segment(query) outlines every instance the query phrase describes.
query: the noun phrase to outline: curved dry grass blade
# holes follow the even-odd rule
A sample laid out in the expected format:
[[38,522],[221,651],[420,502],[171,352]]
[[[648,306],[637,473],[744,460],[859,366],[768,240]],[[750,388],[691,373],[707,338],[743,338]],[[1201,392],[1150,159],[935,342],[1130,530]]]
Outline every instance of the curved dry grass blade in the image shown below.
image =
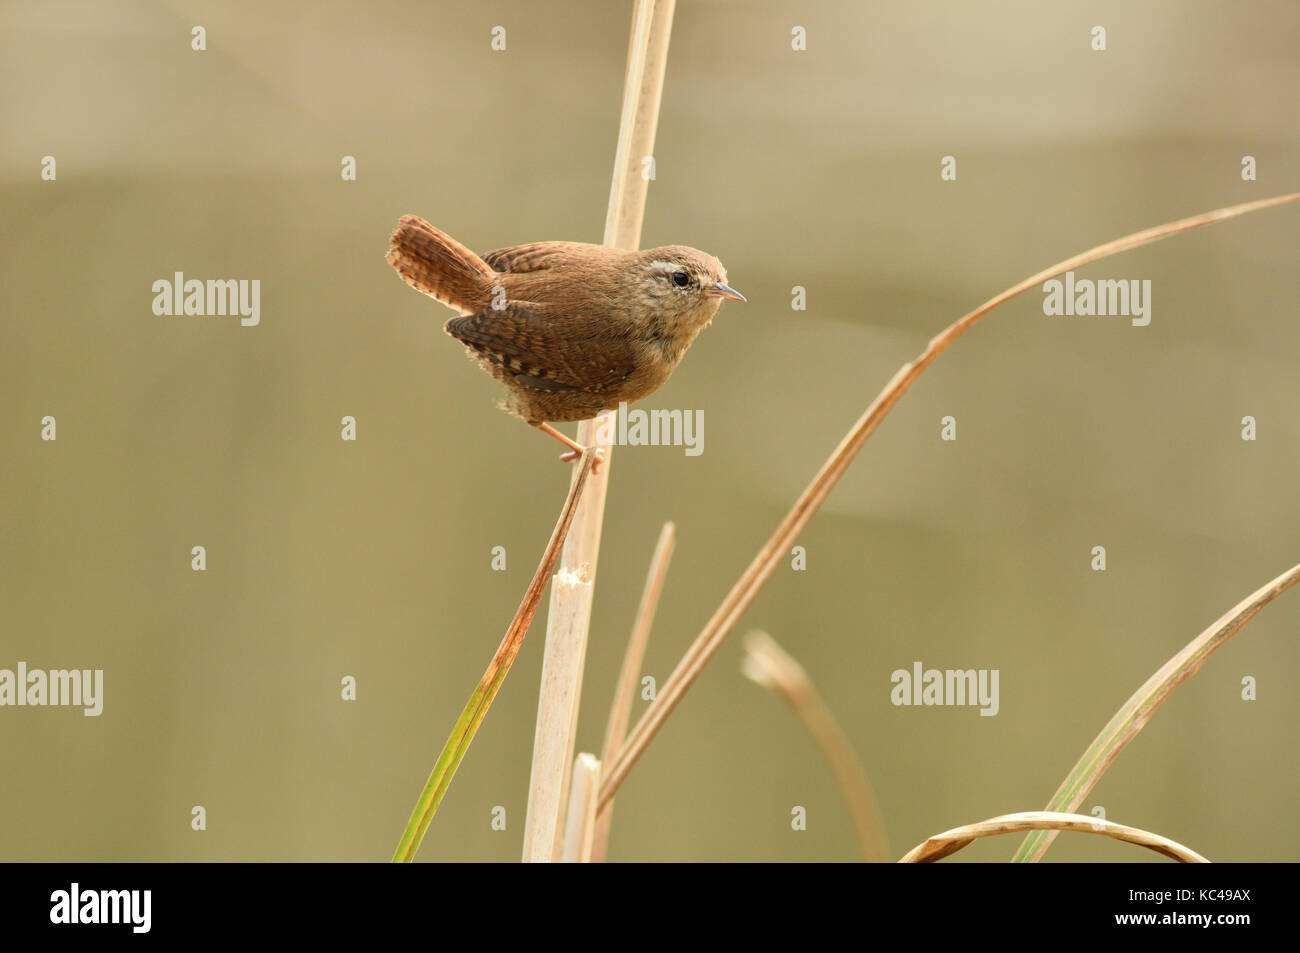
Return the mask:
[[[675,544],[675,525],[667,521],[662,528],[652,558],[618,678],[607,724],[601,763],[608,763],[623,745],[646,646]],[[612,803],[597,818],[591,857],[593,862],[604,862],[612,819]]]
[[[1049,803],[1047,811],[1075,811],[1119,754],[1143,728],[1176,687],[1196,673],[1209,656],[1246,625],[1263,607],[1300,580],[1300,564],[1269,582],[1228,611],[1165,663],[1129,698],[1093,741],[1067,776]],[[1040,859],[1055,838],[1053,831],[1031,833],[1021,844],[1013,858],[1013,862],[1034,862]]]
[[931,863],[957,852],[978,838],[1025,831],[1059,831],[1066,830],[1097,834],[1142,846],[1183,863],[1209,863],[1205,857],[1185,846],[1155,833],[1118,824],[1098,818],[1069,813],[1046,812],[1024,812],[1000,816],[981,822],[956,828],[931,837],[904,855],[899,863]]
[[536,611],[573,519],[576,507],[586,483],[594,450],[588,449],[579,461],[578,476],[571,486],[562,511],[538,567],[501,643],[477,687],[471,695],[445,744],[413,811],[393,857],[394,862],[411,862],[440,803],[519,650]]
[[[605,464],[595,479],[574,521],[573,532],[564,549],[562,565],[567,578],[581,579],[582,583],[554,593],[548,619],[544,672],[555,684],[544,683],[540,695],[525,822],[523,861],[542,862],[559,859],[563,843],[563,814],[573,754],[581,684],[613,447],[603,444]],[[638,248],[649,181],[641,176],[642,158],[653,155],[675,0],[637,0],[630,39],[619,135],[603,243],[622,249]],[[603,428],[591,419],[578,424],[577,441],[591,447],[601,438]]]
[[794,711],[825,756],[851,815],[863,855],[867,861],[880,862],[888,859],[888,848],[878,808],[870,782],[853,748],[802,666],[765,632],[755,630],[746,634],[742,673],[786,702]]
[[956,338],[996,306],[1054,276],[1113,255],[1185,231],[1300,199],[1300,193],[1292,193],[1212,211],[1155,227],[1101,245],[1038,272],[983,304],[934,337],[916,361],[902,366],[839,444],[717,609],[670,676],[657,697],[639,721],[614,764],[608,764],[601,792],[601,808],[609,802],[629,771],[768,579],[794,540],[801,533],[877,426],[921,373]]

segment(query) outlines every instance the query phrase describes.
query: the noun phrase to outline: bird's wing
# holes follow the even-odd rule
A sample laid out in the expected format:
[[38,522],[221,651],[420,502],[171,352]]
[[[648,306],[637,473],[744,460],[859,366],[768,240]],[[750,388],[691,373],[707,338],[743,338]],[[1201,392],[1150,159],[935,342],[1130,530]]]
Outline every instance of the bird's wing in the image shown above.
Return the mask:
[[603,246],[570,242],[541,242],[507,247],[494,250],[485,255],[484,259],[491,268],[497,272],[518,273],[538,271],[552,267],[557,261],[575,253],[586,256],[600,256],[611,251]]
[[627,339],[603,338],[597,342],[589,339],[572,342],[578,346],[561,347],[555,327],[539,309],[512,302],[499,311],[488,308],[473,314],[451,319],[444,325],[447,332],[493,364],[507,371],[520,384],[542,390],[575,390],[593,394],[612,393],[630,376],[638,363]]

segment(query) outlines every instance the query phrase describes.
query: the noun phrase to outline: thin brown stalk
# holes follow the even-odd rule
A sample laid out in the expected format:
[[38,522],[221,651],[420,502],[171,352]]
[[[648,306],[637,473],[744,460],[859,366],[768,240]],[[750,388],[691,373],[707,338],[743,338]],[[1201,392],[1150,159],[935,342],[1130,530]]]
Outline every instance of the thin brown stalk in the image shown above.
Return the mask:
[[[607,725],[601,763],[611,761],[623,744],[646,647],[675,543],[675,525],[667,521],[662,528],[652,558],[616,685]],[[592,852],[592,861],[597,863],[605,861],[613,808],[612,803],[597,819]]]
[[657,697],[642,716],[615,762],[606,766],[599,807],[604,808],[655,735],[772,574],[790,546],[806,526],[875,429],[916,379],[955,339],[996,306],[1058,274],[1167,237],[1227,219],[1300,199],[1298,192],[1212,211],[1151,228],[1108,242],[1045,269],[1000,293],[934,337],[915,361],[902,366],[836,448],[723,601],[679,663]]
[[869,780],[854,749],[803,667],[765,632],[754,630],[746,635],[742,671],[746,676],[784,701],[795,713],[826,758],[850,813],[864,859],[875,863],[888,860],[888,848],[876,800]]
[[[560,575],[568,584],[553,589],[548,625],[524,835],[523,861],[539,862],[559,859],[563,844],[563,817],[577,725],[578,709],[611,458],[611,446],[602,443],[604,462],[583,498],[562,555]],[[639,246],[648,182],[641,174],[643,157],[652,157],[675,0],[638,0],[633,19],[620,129],[603,243],[628,250]],[[601,429],[591,420],[579,423],[576,440],[584,446],[595,446]]]
[[558,558],[586,484],[593,451],[589,450],[582,455],[577,479],[571,485],[564,505],[538,566],[497,650],[454,726],[417,801],[393,858],[393,862],[411,862],[432,819],[478,729],[485,717],[521,647]]
[[1023,812],[996,817],[982,822],[955,828],[932,837],[905,854],[899,863],[931,863],[955,853],[979,838],[1026,831],[1050,831],[1054,837],[1061,830],[1096,834],[1139,845],[1183,863],[1209,863],[1206,858],[1189,848],[1161,835],[1094,817],[1062,812]]
[[[1049,803],[1047,811],[1075,811],[1118,756],[1137,735],[1177,687],[1196,673],[1209,657],[1239,631],[1265,606],[1300,580],[1299,564],[1269,582],[1244,599],[1208,627],[1165,663],[1126,701],[1093,741],[1068,774]],[[1012,860],[1037,862],[1055,839],[1055,831],[1028,835],[1018,849]]]

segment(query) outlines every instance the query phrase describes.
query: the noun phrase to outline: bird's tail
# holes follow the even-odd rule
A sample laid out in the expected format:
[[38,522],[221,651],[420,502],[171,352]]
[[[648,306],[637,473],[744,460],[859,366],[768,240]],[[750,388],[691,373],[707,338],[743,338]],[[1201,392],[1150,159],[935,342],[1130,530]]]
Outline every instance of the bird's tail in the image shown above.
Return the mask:
[[466,312],[479,311],[490,297],[496,274],[479,256],[448,235],[417,216],[404,215],[392,235],[387,260],[409,285],[453,308]]

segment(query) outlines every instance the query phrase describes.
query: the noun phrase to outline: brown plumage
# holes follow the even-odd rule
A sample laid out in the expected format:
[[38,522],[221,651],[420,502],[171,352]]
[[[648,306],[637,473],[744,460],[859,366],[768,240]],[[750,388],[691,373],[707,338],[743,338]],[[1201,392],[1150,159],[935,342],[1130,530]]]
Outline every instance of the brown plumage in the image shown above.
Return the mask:
[[633,253],[584,243],[546,242],[497,249],[482,258],[422,219],[407,214],[392,235],[387,260],[410,285],[462,313],[446,322],[445,330],[464,344],[482,367],[507,387],[505,408],[536,427],[547,421],[579,421],[651,394],[668,379],[694,338],[714,318],[723,298],[745,299],[726,284],[726,271],[715,257],[686,246],[666,246]]

